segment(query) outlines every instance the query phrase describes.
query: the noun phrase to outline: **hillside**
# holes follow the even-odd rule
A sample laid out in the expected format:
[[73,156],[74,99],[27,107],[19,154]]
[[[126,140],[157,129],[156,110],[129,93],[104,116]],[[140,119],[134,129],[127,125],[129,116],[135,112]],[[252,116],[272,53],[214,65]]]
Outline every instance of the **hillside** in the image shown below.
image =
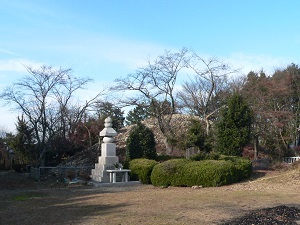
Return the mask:
[[[172,116],[171,125],[172,129],[177,132],[176,133],[176,139],[179,140],[184,137],[191,123],[191,119],[197,119],[198,117],[191,116],[189,115],[179,114],[175,114]],[[156,119],[152,118],[144,121],[142,123],[146,126],[153,131],[155,137],[156,145],[156,150],[158,154],[164,154],[166,153],[164,141],[164,137],[161,131],[160,130]],[[134,125],[130,125],[132,126],[127,126],[123,128],[119,131],[118,135],[116,138],[117,147],[120,148],[125,148],[126,146],[126,140],[129,135],[130,132]],[[186,153],[181,149],[174,149],[172,153],[172,155],[183,155]]]
[[[101,154],[99,145],[98,143],[93,146],[82,151],[71,157],[61,164],[71,166],[85,166],[94,165],[97,158]],[[172,129],[176,130],[176,139],[179,140],[183,138],[189,127],[191,122],[190,121],[191,118],[196,119],[196,117],[191,117],[190,115],[176,114],[173,115],[171,123]],[[131,130],[135,125],[129,125],[131,126],[126,126],[119,130],[116,138],[117,152],[117,156],[119,156],[121,162],[124,162],[125,158],[126,150],[126,140],[129,135]],[[155,137],[156,145],[156,150],[158,154],[164,154],[166,153],[164,141],[164,137],[159,129],[156,119],[148,119],[142,122],[146,126],[153,131]],[[171,155],[185,155],[185,151],[181,149],[174,149]]]

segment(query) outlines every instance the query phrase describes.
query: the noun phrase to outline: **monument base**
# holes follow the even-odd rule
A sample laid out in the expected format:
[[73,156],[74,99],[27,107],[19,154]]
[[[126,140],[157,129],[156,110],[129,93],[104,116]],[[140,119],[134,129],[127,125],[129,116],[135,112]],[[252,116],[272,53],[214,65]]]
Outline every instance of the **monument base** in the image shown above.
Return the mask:
[[103,182],[105,183],[110,182],[110,176],[108,172],[105,171],[107,170],[111,170],[115,169],[114,163],[115,164],[119,162],[119,158],[116,156],[110,156],[104,157],[102,156],[98,158],[98,163],[95,164],[95,169],[92,169],[92,173],[91,176],[92,180],[96,181],[97,182]]

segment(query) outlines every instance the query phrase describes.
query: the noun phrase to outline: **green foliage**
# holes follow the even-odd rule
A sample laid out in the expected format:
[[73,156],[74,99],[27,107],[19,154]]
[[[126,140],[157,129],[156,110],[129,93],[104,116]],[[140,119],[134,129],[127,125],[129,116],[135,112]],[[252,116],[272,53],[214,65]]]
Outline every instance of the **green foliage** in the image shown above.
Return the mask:
[[184,165],[188,163],[190,161],[186,159],[172,159],[156,165],[153,169],[151,176],[151,183],[156,186],[182,186],[180,185],[179,184],[180,180],[179,179],[181,175],[181,171]]
[[191,124],[187,132],[186,142],[186,146],[187,148],[192,147],[199,147],[197,148],[202,149],[204,148],[205,138],[205,133],[203,128],[202,125],[199,120],[192,119],[191,122]]
[[43,198],[48,196],[46,194],[38,193],[23,193],[25,194],[21,194],[13,197],[13,200],[16,201],[24,201],[29,200],[35,198]]
[[129,125],[136,124],[141,122],[146,119],[150,117],[149,107],[144,106],[140,105],[138,105],[133,109],[129,111],[126,117],[126,124]]
[[124,120],[125,120],[124,116],[124,112],[118,107],[109,102],[101,102],[96,105],[97,112],[98,118],[105,120],[107,117],[111,117],[113,125],[113,127],[117,132],[120,128],[124,127]]
[[148,128],[144,125],[140,123],[138,123],[131,131],[127,139],[126,144],[127,156],[127,160],[130,160],[138,158],[156,159],[157,154],[156,153],[155,144],[155,140],[153,132]]
[[136,175],[140,181],[144,184],[151,184],[151,180],[150,178],[153,167],[159,163],[154,160],[144,159],[135,159],[129,162],[129,168],[131,171],[131,176],[135,177]]
[[252,162],[248,159],[240,157],[232,156],[226,156],[222,155],[224,156],[220,156],[220,159],[227,161],[231,161],[234,165],[236,169],[236,176],[235,180],[238,181],[240,181],[249,177],[252,173]]
[[182,159],[176,159],[167,161],[156,165],[153,169],[151,176],[151,181],[153,185],[158,186],[201,186],[205,187],[227,185],[244,179],[250,176],[252,171],[252,166],[250,160],[245,159],[238,157],[227,157],[221,156],[222,160],[205,160],[197,161]]
[[234,94],[228,101],[226,107],[221,110],[221,118],[217,125],[217,147],[218,151],[222,154],[228,155],[241,156],[242,154],[242,147],[249,143],[250,139],[251,126],[253,118],[252,112],[247,104],[240,95]]
[[168,115],[174,113],[174,105],[169,101],[165,99],[166,100],[160,101],[155,99],[151,99],[151,100],[149,108],[150,115],[156,116]]
[[212,187],[225,185],[230,184],[234,182],[235,167],[232,163],[228,161],[218,160],[206,160],[202,161],[193,161],[189,163],[184,166],[182,172],[183,176],[181,178],[182,182],[187,186],[195,186]]
[[38,152],[35,145],[34,140],[34,133],[33,129],[28,126],[28,124],[23,117],[17,117],[18,121],[16,126],[17,132],[17,134],[13,137],[11,138],[10,143],[11,146],[16,152],[20,158],[24,163],[28,163],[32,165],[34,165],[35,164],[38,157]]

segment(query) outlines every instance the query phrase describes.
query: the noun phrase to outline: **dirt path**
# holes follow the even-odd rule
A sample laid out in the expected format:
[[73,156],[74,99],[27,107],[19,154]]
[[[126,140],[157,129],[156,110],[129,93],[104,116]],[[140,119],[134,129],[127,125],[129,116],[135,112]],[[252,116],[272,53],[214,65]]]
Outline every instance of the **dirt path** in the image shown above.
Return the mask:
[[67,186],[58,183],[36,183],[17,174],[14,179],[0,173],[0,224],[74,224],[131,224],[219,224],[230,219],[243,215],[252,210],[282,205],[300,207],[300,169],[283,172],[274,172],[258,171],[251,180],[237,184],[215,188],[201,188],[197,189],[176,187],[164,188],[154,187],[150,185],[139,185],[120,187]]

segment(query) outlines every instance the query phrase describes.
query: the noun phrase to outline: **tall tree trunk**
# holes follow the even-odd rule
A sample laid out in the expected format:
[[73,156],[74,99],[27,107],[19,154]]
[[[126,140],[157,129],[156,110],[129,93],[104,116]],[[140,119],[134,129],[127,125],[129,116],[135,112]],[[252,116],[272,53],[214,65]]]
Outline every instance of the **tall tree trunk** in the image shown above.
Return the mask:
[[166,155],[172,155],[174,149],[172,145],[168,142],[168,138],[164,135],[163,139],[162,140],[165,146],[166,150]]

